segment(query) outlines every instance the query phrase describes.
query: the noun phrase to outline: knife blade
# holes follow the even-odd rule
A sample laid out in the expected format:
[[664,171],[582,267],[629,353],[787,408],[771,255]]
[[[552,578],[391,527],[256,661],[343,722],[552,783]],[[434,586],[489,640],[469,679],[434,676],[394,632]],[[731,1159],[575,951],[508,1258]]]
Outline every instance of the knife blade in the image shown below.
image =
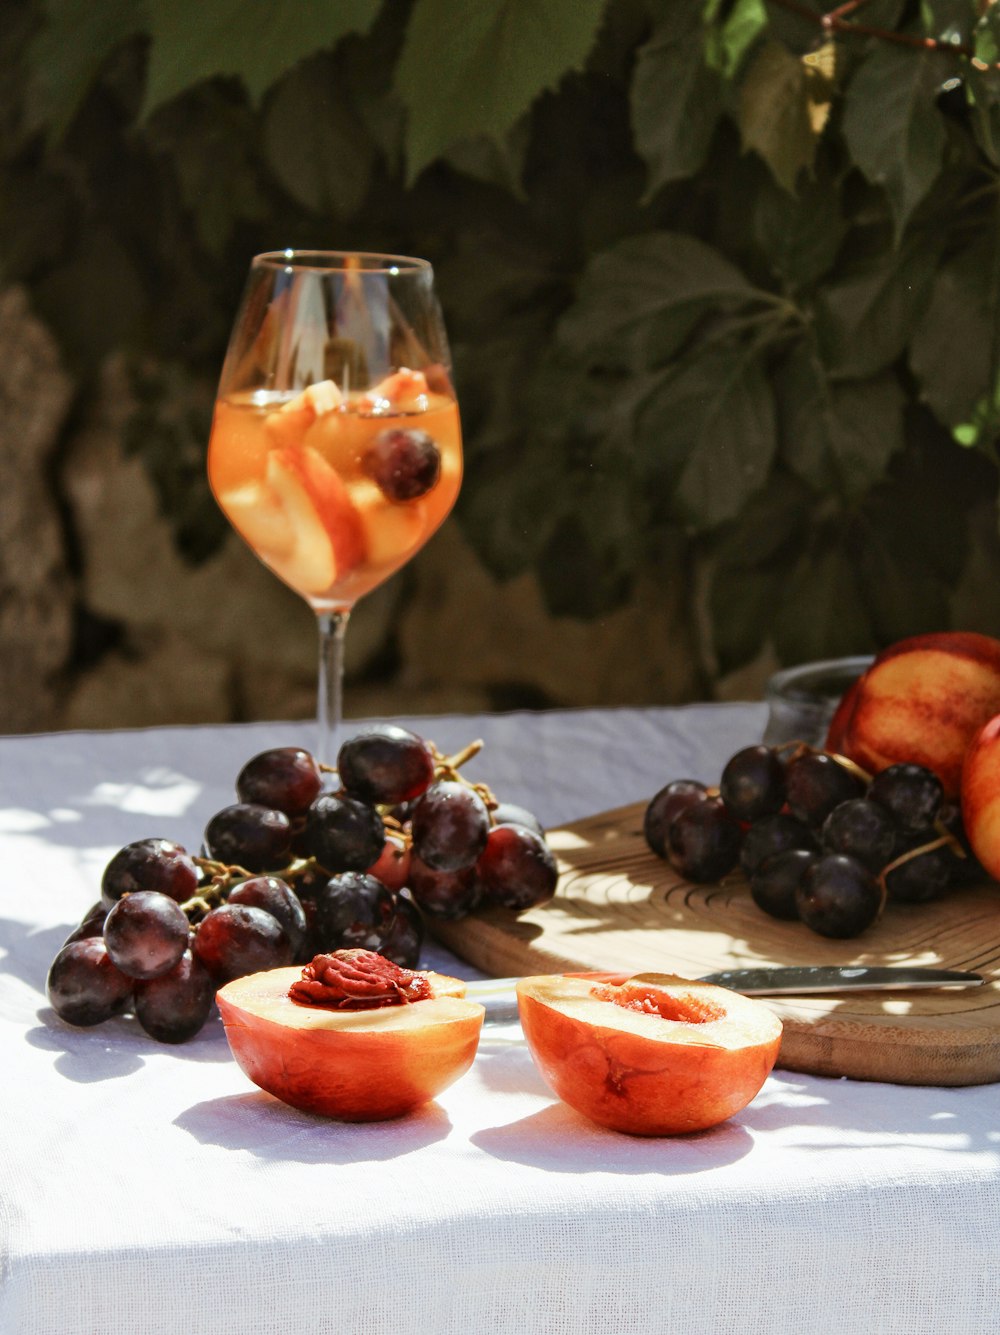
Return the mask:
[[[869,991],[894,991],[949,987],[971,987],[983,985],[987,979],[973,972],[917,966],[761,966],[717,971],[695,980],[730,988],[748,996],[800,996]],[[518,977],[471,981],[466,984],[466,997],[486,1006],[485,1024],[509,1024],[518,1018],[515,992]],[[568,976],[620,982],[629,977],[652,977],[656,975],[596,972],[575,973]]]

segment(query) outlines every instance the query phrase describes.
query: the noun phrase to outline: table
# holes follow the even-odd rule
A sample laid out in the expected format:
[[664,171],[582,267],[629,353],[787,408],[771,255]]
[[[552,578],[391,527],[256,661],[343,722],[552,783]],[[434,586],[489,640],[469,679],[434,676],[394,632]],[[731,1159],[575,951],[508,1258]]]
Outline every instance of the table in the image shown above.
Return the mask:
[[[766,1335],[787,1331],[912,1335],[986,1335],[1000,1323],[1000,1089],[994,1085],[961,1089],[903,1088],[775,1072],[752,1105],[726,1125],[693,1137],[645,1142],[591,1126],[548,1094],[522,1045],[486,1036],[472,1071],[425,1110],[399,1122],[348,1127],[295,1112],[252,1087],[231,1059],[218,1019],[181,1048],[157,1045],[128,1018],[77,1031],[57,1020],[44,999],[45,971],[66,934],[92,902],[104,863],[125,842],[157,833],[196,846],[206,818],[231,800],[240,764],[267,745],[310,744],[304,725],[271,724],[0,738],[0,1040],[4,1073],[0,1146],[0,1332],[8,1335],[281,1335],[308,1329],[328,1335],[639,1335]],[[727,755],[761,735],[760,705],[709,705],[669,709],[549,712],[409,721],[447,751],[481,736],[486,745],[469,769],[507,800],[529,805],[549,827],[646,796],[673,777],[716,780]],[[437,948],[426,962],[476,976]]]

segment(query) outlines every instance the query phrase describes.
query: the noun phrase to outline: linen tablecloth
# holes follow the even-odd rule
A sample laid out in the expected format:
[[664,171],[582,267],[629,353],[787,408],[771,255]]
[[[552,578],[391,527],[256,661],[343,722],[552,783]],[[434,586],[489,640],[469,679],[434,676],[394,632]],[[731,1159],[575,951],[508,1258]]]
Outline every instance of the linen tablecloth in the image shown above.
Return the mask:
[[[46,969],[64,937],[95,898],[109,855],[130,840],[158,834],[197,847],[206,818],[230,800],[241,763],[268,745],[311,744],[304,725],[278,724],[0,738],[0,1330],[5,1335],[398,1335],[737,1335],[808,1331],[897,1335],[992,1335],[1000,1322],[1000,1087],[904,1088],[775,1072],[750,1107],[722,1127],[691,1137],[646,1141],[595,1128],[549,1095],[523,1046],[486,1033],[472,1071],[420,1113],[395,1123],[349,1126],[298,1113],[253,1087],[232,1061],[217,1017],[186,1046],[159,1046],[127,1019],[80,1031],[57,1020],[43,995]],[[549,827],[649,795],[672,777],[715,781],[727,756],[761,735],[761,706],[716,706],[410,720],[446,750],[481,736],[487,745],[468,769],[505,799],[530,806]],[[475,975],[433,947],[425,962]]]

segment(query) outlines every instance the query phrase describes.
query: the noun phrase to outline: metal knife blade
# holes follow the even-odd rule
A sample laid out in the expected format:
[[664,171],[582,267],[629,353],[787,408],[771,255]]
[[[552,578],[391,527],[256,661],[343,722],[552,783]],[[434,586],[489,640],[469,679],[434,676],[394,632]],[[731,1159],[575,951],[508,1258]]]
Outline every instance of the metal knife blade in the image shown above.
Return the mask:
[[[748,996],[798,996],[881,990],[910,990],[949,987],[967,987],[984,985],[984,976],[972,972],[916,966],[762,966],[719,971],[703,976],[698,980],[730,988]],[[466,997],[486,1006],[485,1024],[503,1024],[517,1021],[516,991],[517,977],[473,981],[466,984]],[[588,975],[596,980],[625,979],[630,974],[595,973]],[[584,972],[572,976],[588,978]]]
[[700,980],[733,989],[749,996],[801,995],[876,990],[908,990],[940,987],[977,986],[985,983],[983,976],[971,972],[915,966],[804,966],[749,968],[719,971]]

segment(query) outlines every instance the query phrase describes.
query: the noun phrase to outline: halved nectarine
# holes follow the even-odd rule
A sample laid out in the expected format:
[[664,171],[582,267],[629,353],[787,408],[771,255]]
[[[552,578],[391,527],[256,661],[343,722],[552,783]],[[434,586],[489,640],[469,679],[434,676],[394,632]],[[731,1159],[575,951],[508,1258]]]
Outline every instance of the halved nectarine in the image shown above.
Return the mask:
[[752,1101],[775,1064],[781,1040],[781,1021],[765,1004],[720,987],[661,974],[645,974],[617,984],[563,976],[541,976],[522,979],[517,986],[519,1014],[529,1049],[540,1073],[558,1097],[597,1124],[636,1135],[659,1136],[702,1130],[726,1120]]
[[371,1009],[344,1010],[300,1003],[289,998],[290,987],[304,976],[301,968],[292,966],[249,975],[224,985],[216,996],[231,1051],[244,1072],[256,1085],[295,1108],[346,1121],[371,1121],[399,1117],[435,1097],[467,1071],[474,1061],[485,1011],[481,1005],[463,999],[463,982],[428,970],[417,975],[428,983],[431,995],[423,1000]]

